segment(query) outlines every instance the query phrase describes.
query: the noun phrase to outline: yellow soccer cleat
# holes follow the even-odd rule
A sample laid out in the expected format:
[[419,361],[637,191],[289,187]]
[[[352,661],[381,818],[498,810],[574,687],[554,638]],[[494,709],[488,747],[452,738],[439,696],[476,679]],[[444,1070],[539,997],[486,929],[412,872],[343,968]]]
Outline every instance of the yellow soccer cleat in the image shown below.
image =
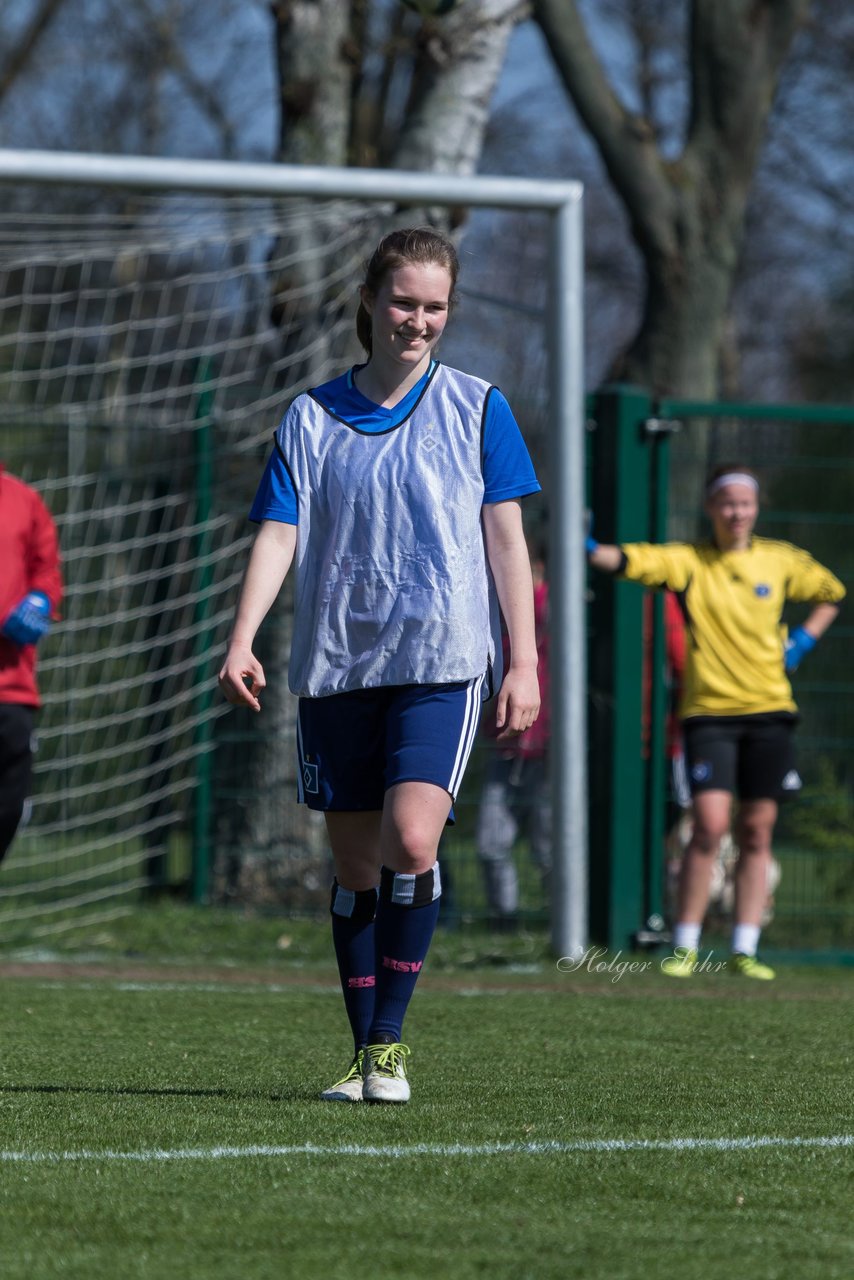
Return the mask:
[[740,953],[733,953],[731,969],[734,974],[762,981],[774,980],[776,976],[775,971],[755,957]]
[[684,947],[676,947],[671,955],[661,961],[661,971],[670,977],[687,978],[694,976],[696,966],[698,959],[698,953],[696,949]]

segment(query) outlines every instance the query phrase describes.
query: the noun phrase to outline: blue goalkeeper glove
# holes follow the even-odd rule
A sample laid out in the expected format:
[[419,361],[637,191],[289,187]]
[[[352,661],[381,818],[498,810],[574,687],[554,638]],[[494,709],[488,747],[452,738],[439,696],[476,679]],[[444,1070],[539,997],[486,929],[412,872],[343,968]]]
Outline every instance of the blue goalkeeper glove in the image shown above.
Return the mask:
[[585,548],[587,555],[591,555],[599,548],[600,544],[592,537],[592,525],[593,523],[592,512],[587,512],[587,529],[585,543]]
[[817,639],[802,627],[798,626],[790,633],[786,642],[785,655],[785,672],[790,673],[796,671],[802,659],[816,647]]
[[42,592],[36,591],[28,593],[10,613],[0,629],[0,634],[19,645],[36,644],[47,633],[51,625],[51,606],[47,595]]

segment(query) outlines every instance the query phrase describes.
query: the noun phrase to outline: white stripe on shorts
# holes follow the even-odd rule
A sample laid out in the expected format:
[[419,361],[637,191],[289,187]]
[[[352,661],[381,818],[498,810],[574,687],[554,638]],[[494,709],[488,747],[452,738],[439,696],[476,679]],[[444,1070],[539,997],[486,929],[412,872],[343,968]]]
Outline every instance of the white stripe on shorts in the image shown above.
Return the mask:
[[479,722],[481,705],[481,693],[485,674],[470,681],[466,690],[466,704],[461,735],[450,779],[447,788],[454,800],[462,780],[475,739]]
[[305,803],[305,794],[303,784],[303,770],[304,766],[303,751],[303,743],[301,721],[298,707],[297,714],[297,748],[298,756],[297,779],[297,797],[298,803]]

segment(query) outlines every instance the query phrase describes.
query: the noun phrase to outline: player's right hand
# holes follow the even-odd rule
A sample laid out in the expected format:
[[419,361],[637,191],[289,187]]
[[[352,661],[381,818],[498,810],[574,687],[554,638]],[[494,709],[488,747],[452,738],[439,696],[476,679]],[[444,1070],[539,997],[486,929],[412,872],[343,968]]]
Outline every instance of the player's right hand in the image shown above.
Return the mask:
[[49,598],[44,592],[31,591],[18,603],[5,620],[0,631],[3,636],[20,645],[37,644],[51,627],[51,606]]
[[218,677],[220,688],[227,701],[233,705],[249,707],[257,712],[261,710],[259,695],[266,685],[263,668],[250,649],[240,646],[231,646],[228,651],[225,661]]

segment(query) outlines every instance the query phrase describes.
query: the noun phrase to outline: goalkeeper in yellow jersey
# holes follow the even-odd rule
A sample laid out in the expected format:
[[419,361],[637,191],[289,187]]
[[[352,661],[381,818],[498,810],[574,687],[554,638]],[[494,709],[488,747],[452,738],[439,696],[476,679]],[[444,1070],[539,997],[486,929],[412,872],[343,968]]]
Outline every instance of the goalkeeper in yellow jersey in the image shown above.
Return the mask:
[[[774,978],[774,971],[756,957],[772,855],[771,843],[780,800],[801,788],[792,741],[798,714],[788,677],[836,618],[846,590],[838,579],[805,551],[787,542],[753,536],[759,508],[759,483],[752,470],[738,463],[716,467],[706,482],[705,510],[713,527],[710,540],[693,543],[603,545],[588,536],[587,553],[592,566],[653,588],[673,590],[681,606],[687,633],[686,667],[679,711],[692,796],[693,832],[681,868],[673,954],[662,962],[663,971],[673,977],[690,977],[695,970],[718,846],[731,825],[733,796],[740,801],[734,834],[740,853],[736,874],[732,969],[760,981]],[[803,624],[788,633],[780,618],[788,601],[814,605]]]

